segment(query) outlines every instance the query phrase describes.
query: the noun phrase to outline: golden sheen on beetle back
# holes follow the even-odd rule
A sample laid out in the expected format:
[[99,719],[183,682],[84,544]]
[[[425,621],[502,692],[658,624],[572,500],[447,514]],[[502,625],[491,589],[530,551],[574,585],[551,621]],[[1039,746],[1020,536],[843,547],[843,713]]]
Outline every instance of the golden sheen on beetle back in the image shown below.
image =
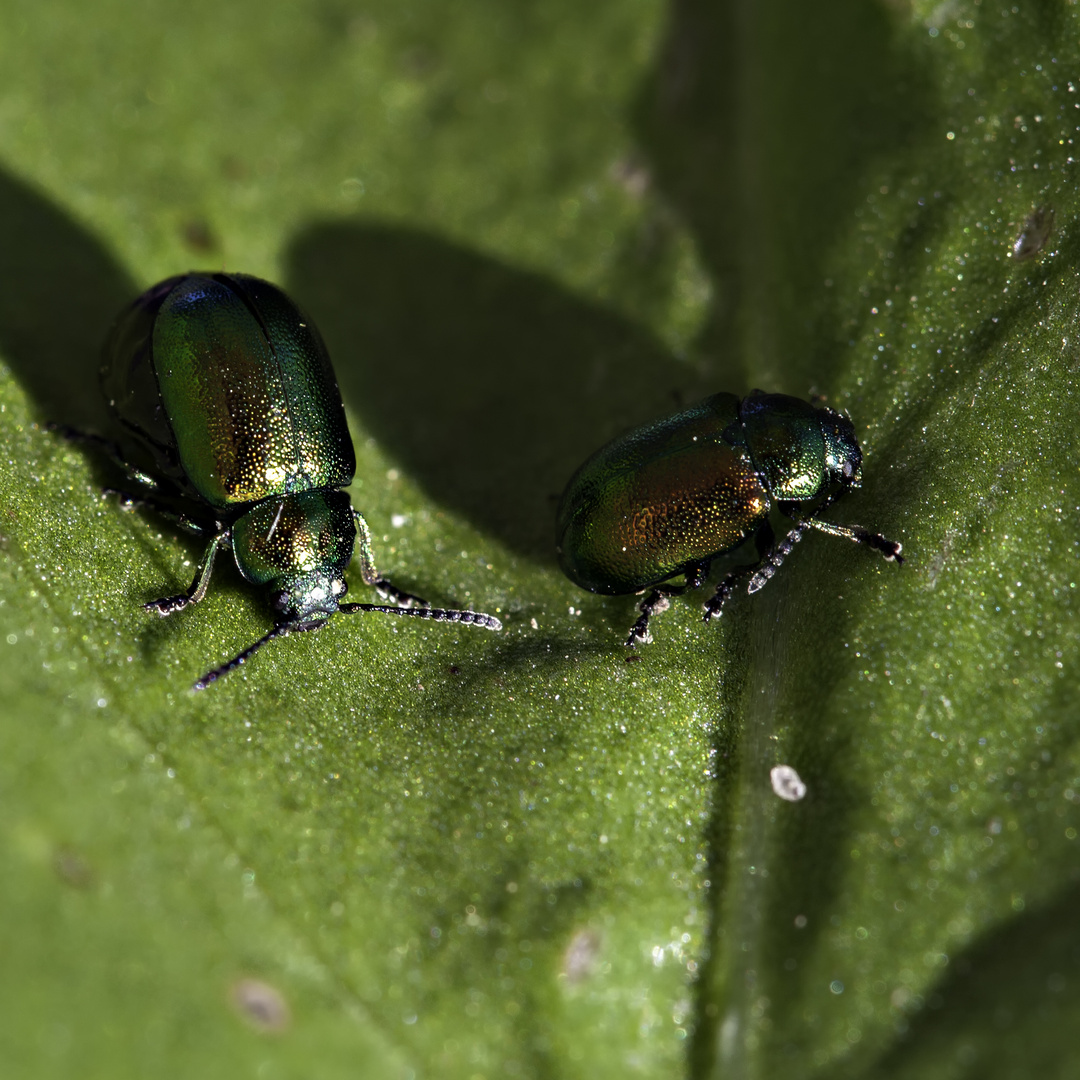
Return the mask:
[[[685,411],[630,432],[599,449],[574,473],[561,499],[557,517],[557,549],[562,569],[575,583],[592,592],[616,595],[652,590],[642,604],[626,644],[647,641],[649,618],[667,604],[667,597],[702,585],[714,559],[733,552],[752,539],[758,561],[727,573],[705,607],[705,619],[717,617],[738,579],[747,576],[751,593],[766,583],[808,527],[844,537],[874,548],[891,561],[901,562],[901,545],[860,528],[830,525],[817,517],[846,490],[859,484],[862,456],[850,419],[841,413],[788,396],[753,391],[745,400],[722,392]],[[794,524],[778,544],[769,521],[774,510]],[[685,583],[670,583],[681,575]]]

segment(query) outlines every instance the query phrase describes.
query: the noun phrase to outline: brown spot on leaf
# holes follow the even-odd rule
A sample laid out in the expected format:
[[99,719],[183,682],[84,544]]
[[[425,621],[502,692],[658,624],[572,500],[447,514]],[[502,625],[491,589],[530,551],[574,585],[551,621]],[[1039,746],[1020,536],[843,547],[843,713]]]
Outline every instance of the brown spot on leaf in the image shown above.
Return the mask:
[[192,219],[184,223],[181,228],[181,236],[184,242],[189,249],[199,254],[208,254],[217,251],[220,245],[216,235],[209,224],[204,219]]
[[87,889],[93,884],[93,872],[88,862],[77,852],[68,848],[59,848],[54,855],[54,869],[62,881],[76,888]]

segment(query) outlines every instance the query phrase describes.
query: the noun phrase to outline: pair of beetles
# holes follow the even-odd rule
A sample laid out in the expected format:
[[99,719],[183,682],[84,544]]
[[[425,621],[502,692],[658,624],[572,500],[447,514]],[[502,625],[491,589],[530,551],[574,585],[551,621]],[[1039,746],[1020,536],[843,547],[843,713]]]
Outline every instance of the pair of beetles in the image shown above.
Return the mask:
[[[316,328],[281,289],[252,275],[192,273],[164,280],[134,301],[118,318],[106,343],[101,384],[121,434],[117,442],[60,427],[67,437],[97,445],[122,467],[138,492],[121,492],[129,501],[147,504],[209,542],[188,590],[147,603],[145,608],[164,617],[204,599],[218,553],[230,549],[243,578],[266,591],[275,614],[275,627],[228,662],[202,676],[193,689],[205,689],[274,638],[322,627],[335,612],[371,611],[502,629],[498,618],[478,612],[438,609],[390,584],[376,569],[368,526],[343,490],[355,476],[355,455],[331,362]],[[703,585],[712,561],[752,540],[759,560],[726,573],[705,606],[705,621],[720,615],[725,601],[742,578],[753,594],[767,582],[808,528],[862,543],[900,564],[901,545],[865,529],[828,524],[818,516],[849,488],[859,485],[862,454],[848,416],[792,397],[755,391],[744,399],[720,392],[688,410],[633,431],[600,448],[573,474],[556,515],[559,565],[571,580],[589,591],[612,595],[646,593],[626,645],[649,641],[649,618],[668,606],[668,597]],[[358,545],[362,580],[392,604],[345,603],[345,571]],[[778,542],[769,521],[774,507],[793,524]]]

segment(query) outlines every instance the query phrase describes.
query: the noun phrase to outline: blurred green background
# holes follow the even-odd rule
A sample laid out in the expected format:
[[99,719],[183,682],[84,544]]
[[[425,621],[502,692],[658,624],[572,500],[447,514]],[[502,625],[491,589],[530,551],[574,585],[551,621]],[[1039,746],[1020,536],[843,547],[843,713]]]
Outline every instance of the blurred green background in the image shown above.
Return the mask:
[[[72,3],[0,6],[0,1062],[7,1077],[664,1078],[1074,1077],[1080,1067],[1080,822],[1077,373],[1080,285],[1074,145],[1080,123],[1080,24],[1072,1],[943,3],[525,2]],[[227,567],[201,606],[163,622],[138,605],[188,581],[200,547],[159,519],[101,497],[102,465],[43,430],[45,420],[100,426],[96,354],[114,314],[143,287],[186,268],[226,268],[277,280],[311,312],[334,356],[358,452],[353,498],[372,526],[381,569],[436,602],[498,612],[504,633],[340,617],[319,633],[278,641],[208,693],[191,695],[190,681],[267,630],[270,615]],[[636,663],[621,645],[635,600],[582,594],[557,572],[551,538],[555,499],[579,461],[611,436],[711,392],[755,387],[825,398],[852,413],[866,455],[864,487],[829,512],[904,541],[903,569],[823,535],[807,538],[767,589],[706,628],[693,598],[664,613]],[[794,765],[809,787],[801,803],[776,798],[769,768]]]

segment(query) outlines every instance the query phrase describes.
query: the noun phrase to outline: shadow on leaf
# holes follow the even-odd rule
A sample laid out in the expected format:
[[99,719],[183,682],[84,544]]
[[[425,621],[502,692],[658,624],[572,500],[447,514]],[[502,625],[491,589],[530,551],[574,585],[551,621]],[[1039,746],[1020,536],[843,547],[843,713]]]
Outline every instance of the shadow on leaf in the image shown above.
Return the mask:
[[516,269],[423,232],[373,223],[317,225],[298,237],[287,254],[288,288],[307,306],[326,339],[347,405],[429,494],[526,555],[552,562],[555,501],[573,472],[590,453],[619,432],[717,388],[701,385],[692,369],[679,363],[648,332],[567,292],[543,276]]
[[[852,1080],[872,1076],[877,1080],[905,1080],[930,1076],[1022,1076],[1040,1077],[1075,1075],[1080,1068],[1080,1048],[1063,1057],[1064,1043],[1057,1036],[1061,1031],[1075,1030],[1080,1013],[1080,929],[1075,915],[1080,901],[1080,885],[1065,889],[1054,903],[1023,913],[950,960],[947,974],[935,987],[896,1043],[873,1066],[829,1072]],[[921,1003],[917,999],[904,996],[893,999],[910,1010]]]
[[136,287],[101,244],[45,197],[9,175],[0,173],[0,348],[20,381],[38,404],[43,419],[63,421],[74,426],[100,428],[108,421],[98,381],[99,351],[114,317],[138,292]]
[[742,373],[738,384],[765,381],[770,389],[805,395],[809,387],[833,384],[845,354],[837,348],[836,313],[826,276],[835,243],[849,232],[876,159],[913,139],[932,109],[929,76],[894,31],[887,6],[846,0],[824,6],[711,4],[702,0],[673,0],[665,44],[638,100],[636,124],[655,184],[689,225],[713,282],[715,303],[698,345],[709,356],[733,356]]

